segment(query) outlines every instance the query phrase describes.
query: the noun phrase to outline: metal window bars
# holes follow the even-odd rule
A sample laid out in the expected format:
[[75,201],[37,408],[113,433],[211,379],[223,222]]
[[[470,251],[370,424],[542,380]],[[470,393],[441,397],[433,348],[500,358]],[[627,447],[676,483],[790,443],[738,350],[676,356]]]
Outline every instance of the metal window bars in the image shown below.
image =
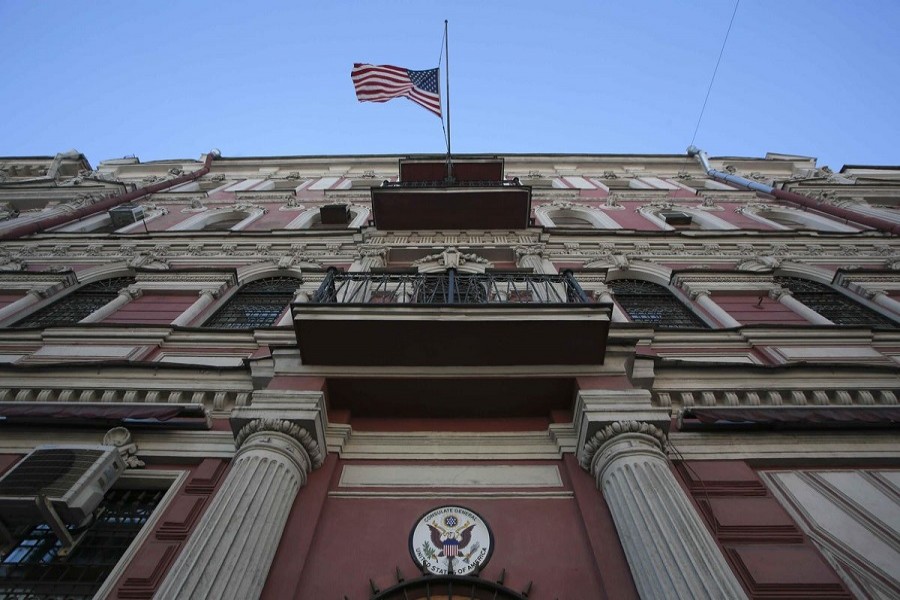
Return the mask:
[[204,327],[229,329],[260,328],[273,326],[293,298],[295,292],[302,281],[296,278],[290,277],[273,277],[250,282],[242,287],[210,320],[205,323]]
[[608,286],[615,296],[617,302],[633,322],[650,324],[663,328],[709,328],[704,322],[665,288],[655,283],[641,280],[623,279],[606,282]]
[[330,268],[311,302],[321,304],[341,303],[360,304],[429,304],[452,305],[493,304],[563,304],[591,302],[570,270],[558,275],[509,272],[493,272],[474,274],[461,274],[452,269],[442,273],[340,272]]
[[86,285],[27,317],[13,326],[20,328],[29,327],[49,327],[47,326],[73,324],[78,322],[117,297],[119,291],[135,283],[135,277],[117,277],[94,282]]
[[135,538],[163,497],[165,490],[153,489],[114,489],[107,493],[98,510],[96,520],[91,523],[81,543],[65,559],[58,554],[62,543],[47,524],[26,525],[14,531],[15,544],[0,561],[0,598],[28,599],[63,598],[75,600],[92,598]]
[[775,276],[774,282],[792,293],[794,298],[836,324],[869,327],[878,327],[897,328],[897,323],[862,305],[821,283],[795,277]]

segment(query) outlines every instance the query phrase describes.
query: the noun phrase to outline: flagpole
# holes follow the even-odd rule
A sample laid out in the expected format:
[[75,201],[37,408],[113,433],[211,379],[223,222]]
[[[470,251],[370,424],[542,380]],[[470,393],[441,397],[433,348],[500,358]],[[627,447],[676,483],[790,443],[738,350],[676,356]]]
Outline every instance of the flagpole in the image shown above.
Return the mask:
[[445,56],[446,104],[447,148],[447,182],[453,181],[452,172],[451,138],[450,115],[450,103],[449,80],[449,50],[448,27],[448,22],[445,18],[445,30],[444,34],[445,48]]

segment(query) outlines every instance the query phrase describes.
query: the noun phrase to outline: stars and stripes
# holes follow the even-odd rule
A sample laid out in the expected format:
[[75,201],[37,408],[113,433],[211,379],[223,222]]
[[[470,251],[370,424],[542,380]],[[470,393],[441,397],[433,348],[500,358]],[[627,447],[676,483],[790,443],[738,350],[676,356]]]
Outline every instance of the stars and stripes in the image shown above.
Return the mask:
[[416,71],[389,65],[376,65],[356,63],[351,73],[358,101],[384,102],[396,98],[405,97],[425,108],[441,118],[441,107],[439,87],[439,69],[433,69]]

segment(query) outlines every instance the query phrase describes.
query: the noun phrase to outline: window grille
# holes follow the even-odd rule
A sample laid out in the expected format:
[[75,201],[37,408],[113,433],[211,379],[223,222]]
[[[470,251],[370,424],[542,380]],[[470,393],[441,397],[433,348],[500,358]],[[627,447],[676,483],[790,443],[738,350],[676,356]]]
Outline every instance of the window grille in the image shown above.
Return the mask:
[[99,281],[85,285],[57,301],[32,314],[16,324],[16,327],[44,327],[77,323],[118,296],[119,291],[135,283],[135,277],[118,277]]
[[617,302],[633,322],[650,324],[664,328],[709,328],[704,322],[665,288],[655,283],[640,280],[623,279],[606,282],[613,293]]
[[794,298],[836,324],[872,327],[897,327],[896,323],[823,284],[800,278],[779,276],[774,278],[775,283],[788,290],[792,293]]
[[254,281],[243,286],[204,326],[206,327],[232,329],[272,327],[285,308],[291,302],[301,280],[290,277],[275,277]]
[[33,600],[51,598],[78,600],[92,598],[102,585],[146,522],[163,497],[165,490],[114,489],[108,492],[100,505],[97,519],[92,523],[84,537],[67,558],[57,556],[62,544],[47,524],[30,524],[12,532],[17,542],[0,562],[0,599]]

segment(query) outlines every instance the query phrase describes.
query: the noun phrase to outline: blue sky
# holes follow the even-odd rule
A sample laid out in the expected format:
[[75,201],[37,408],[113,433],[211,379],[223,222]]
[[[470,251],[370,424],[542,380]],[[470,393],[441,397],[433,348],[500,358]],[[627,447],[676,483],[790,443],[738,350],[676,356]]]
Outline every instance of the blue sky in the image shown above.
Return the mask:
[[[215,146],[226,156],[443,152],[440,120],[407,100],[361,104],[356,101],[349,75],[353,62],[389,63],[419,70],[437,66],[444,18],[450,21],[451,122],[454,152],[682,153],[689,144],[733,7],[732,0],[546,2],[480,1],[183,2],[107,1],[83,2],[2,0],[0,10],[0,155],[47,155],[77,147],[96,165],[100,160],[134,154],[144,161],[177,157],[195,158]],[[767,151],[811,155],[835,169],[844,164],[900,164],[900,110],[896,109],[900,76],[900,2],[885,0],[742,0],[696,142],[712,155],[762,155]]]

